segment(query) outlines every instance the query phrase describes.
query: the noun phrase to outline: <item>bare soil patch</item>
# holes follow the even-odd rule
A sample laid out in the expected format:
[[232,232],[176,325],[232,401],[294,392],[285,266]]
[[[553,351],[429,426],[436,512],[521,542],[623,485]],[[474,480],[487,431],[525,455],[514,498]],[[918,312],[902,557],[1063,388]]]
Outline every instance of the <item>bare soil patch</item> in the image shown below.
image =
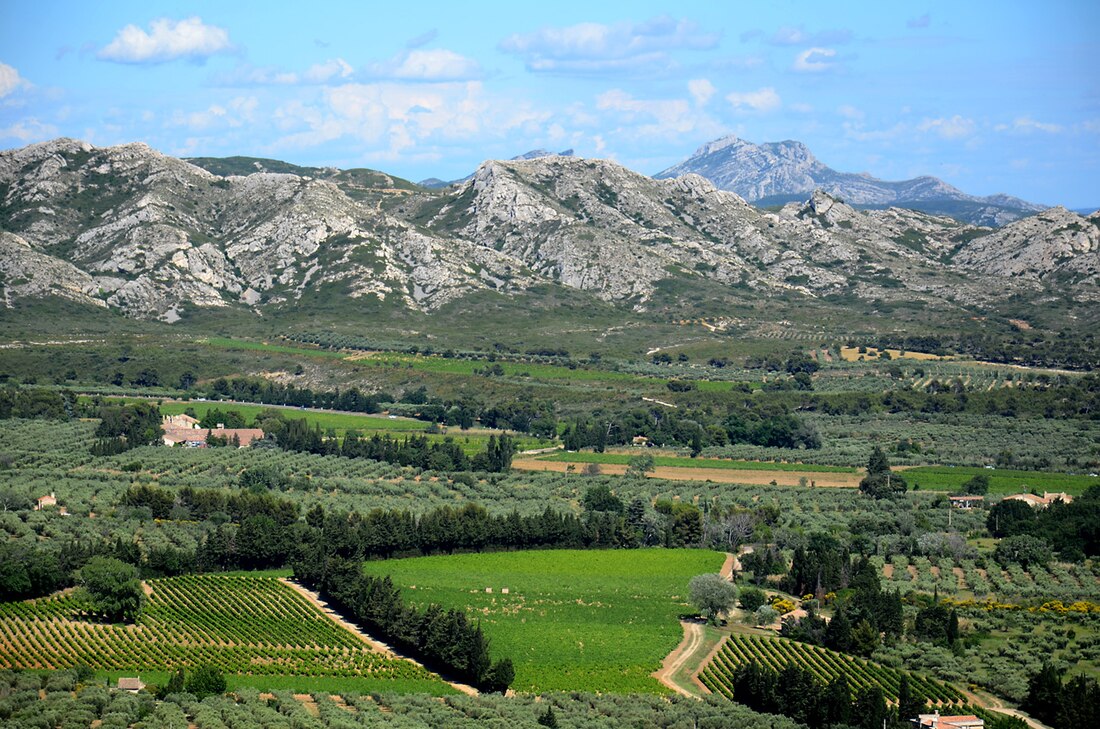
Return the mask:
[[[862,477],[860,473],[835,473],[808,471],[749,470],[658,466],[652,473],[652,477],[674,480],[707,481],[722,483],[754,485],[768,485],[772,483],[783,486],[799,486],[801,478],[805,478],[807,483],[817,487],[842,488],[857,488]],[[528,459],[517,459],[511,464],[514,469],[537,471],[568,472],[570,466],[579,473],[588,464]],[[601,474],[624,475],[628,466],[624,464],[599,464]]]

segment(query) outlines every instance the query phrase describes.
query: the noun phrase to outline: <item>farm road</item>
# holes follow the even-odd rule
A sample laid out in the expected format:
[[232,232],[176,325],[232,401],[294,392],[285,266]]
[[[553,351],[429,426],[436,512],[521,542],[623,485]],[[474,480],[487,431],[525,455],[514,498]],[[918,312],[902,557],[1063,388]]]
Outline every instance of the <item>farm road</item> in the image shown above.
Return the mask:
[[684,631],[684,638],[674,651],[669,654],[662,662],[662,667],[652,675],[664,685],[679,694],[687,697],[698,698],[696,694],[692,693],[675,683],[672,678],[699,649],[704,641],[704,635],[703,625],[697,622],[689,621],[680,621]]
[[[390,657],[406,660],[416,665],[423,667],[421,663],[412,658],[399,654],[386,644],[373,638],[358,626],[352,623],[328,606],[319,594],[306,588],[298,583],[286,578],[279,578],[279,581],[292,588],[308,600],[335,623],[353,634],[377,652]],[[468,685],[443,679],[447,683],[460,692],[476,697],[479,693],[477,689]]]

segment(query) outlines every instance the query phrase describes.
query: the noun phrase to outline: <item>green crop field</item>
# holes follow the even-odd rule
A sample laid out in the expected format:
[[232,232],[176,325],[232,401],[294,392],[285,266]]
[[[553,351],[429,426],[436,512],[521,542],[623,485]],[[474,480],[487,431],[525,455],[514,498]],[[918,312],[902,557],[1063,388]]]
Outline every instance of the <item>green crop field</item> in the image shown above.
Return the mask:
[[385,416],[378,416],[330,412],[318,410],[266,405],[251,405],[210,401],[172,401],[162,403],[160,407],[162,414],[169,415],[182,413],[190,409],[201,419],[211,410],[232,411],[239,412],[246,421],[250,422],[263,411],[269,409],[279,410],[288,419],[305,418],[310,427],[318,425],[324,430],[331,428],[342,434],[349,430],[357,430],[362,433],[394,431],[411,432],[422,432],[428,426],[427,422],[404,418],[391,419]]
[[520,691],[582,690],[597,692],[662,692],[660,684],[649,675],[660,667],[661,660],[680,642],[683,633],[677,616],[694,610],[686,604],[687,584],[693,575],[718,571],[725,559],[720,553],[697,550],[586,551],[557,550],[427,557],[365,564],[366,572],[377,575],[390,574],[407,599],[421,607],[430,603],[463,608],[480,622],[491,643],[493,657],[509,657],[515,662],[516,678],[513,688]]
[[[835,473],[856,473],[857,469],[847,467],[797,463],[751,461],[663,456],[654,456],[654,465],[682,468],[703,468],[733,470],[755,470]],[[617,464],[627,465],[636,454],[617,453],[563,452],[541,457],[539,460],[580,463]],[[646,455],[643,451],[636,455]]]
[[209,576],[192,576],[150,580],[151,593],[142,614],[135,625],[111,625],[88,621],[81,616],[85,606],[75,593],[30,601],[0,604],[0,668],[29,669],[55,669],[84,664],[102,672],[124,670],[162,672],[207,663],[237,677],[236,684],[289,688],[300,677],[305,687],[315,679],[330,679],[326,685],[335,686],[342,679],[354,679],[358,687],[370,682],[375,689],[444,692],[450,689],[429,672],[407,661],[389,658],[375,652],[349,632],[341,628],[290,587],[272,578]]
[[278,353],[282,354],[301,355],[334,359],[342,359],[346,357],[345,353],[317,348],[296,347],[283,345],[278,345],[248,340],[213,337],[197,340],[202,344],[219,349],[242,350]]
[[1004,469],[990,469],[971,467],[922,466],[906,470],[905,476],[910,485],[919,484],[920,488],[941,491],[960,492],[963,485],[976,475],[986,475],[989,479],[989,494],[1003,495],[1034,491],[1064,492],[1073,495],[1082,494],[1089,486],[1100,485],[1100,477],[1059,473],[1020,471]]

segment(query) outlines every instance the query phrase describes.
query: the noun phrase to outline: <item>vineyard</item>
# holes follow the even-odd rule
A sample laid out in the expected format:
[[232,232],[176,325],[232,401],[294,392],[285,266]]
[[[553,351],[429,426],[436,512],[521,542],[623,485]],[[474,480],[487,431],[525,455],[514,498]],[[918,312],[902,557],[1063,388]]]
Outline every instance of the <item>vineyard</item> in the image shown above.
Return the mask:
[[[810,670],[821,682],[827,683],[842,674],[846,676],[853,694],[865,688],[878,686],[888,700],[896,700],[902,671],[820,647],[784,639],[735,634],[731,635],[700,673],[699,680],[713,693],[720,694],[732,699],[731,679],[733,671],[739,666],[754,662],[777,672],[791,664]],[[906,671],[913,689],[937,706],[957,705],[963,703],[963,695],[951,686]]]
[[208,663],[229,674],[317,677],[370,677],[382,683],[396,681],[430,691],[439,681],[411,662],[382,656],[325,616],[292,588],[272,578],[208,576],[196,575],[150,581],[148,602],[136,625],[110,625],[83,620],[84,603],[73,593],[31,601],[0,604],[0,668],[57,669],[82,664],[104,671],[123,669],[168,670]]

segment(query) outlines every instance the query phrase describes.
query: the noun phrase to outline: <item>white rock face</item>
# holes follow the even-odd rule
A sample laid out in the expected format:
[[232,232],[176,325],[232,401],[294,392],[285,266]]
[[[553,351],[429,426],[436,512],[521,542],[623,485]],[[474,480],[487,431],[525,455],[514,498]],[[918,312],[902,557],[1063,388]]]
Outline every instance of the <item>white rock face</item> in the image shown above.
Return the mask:
[[[138,144],[104,149],[65,139],[0,153],[0,184],[6,216],[0,250],[0,283],[6,303],[23,296],[61,296],[92,305],[118,307],[131,316],[171,320],[196,307],[263,307],[293,304],[309,291],[359,299],[368,296],[427,312],[476,290],[520,291],[549,281],[641,310],[648,307],[667,279],[680,281],[672,290],[689,290],[693,282],[746,287],[761,294],[797,290],[808,297],[847,292],[869,298],[980,301],[1034,288],[1047,276],[1096,289],[1096,220],[1055,209],[995,232],[900,208],[860,211],[819,189],[776,212],[762,212],[697,173],[656,181],[606,161],[557,156],[484,163],[468,181],[440,193],[400,189],[391,177],[377,174],[377,196],[364,196],[366,176],[347,188],[335,172],[307,176],[267,173],[221,177]],[[727,139],[704,148],[707,154],[753,152],[741,140]],[[809,175],[818,167],[804,148],[791,147],[784,153]]]

